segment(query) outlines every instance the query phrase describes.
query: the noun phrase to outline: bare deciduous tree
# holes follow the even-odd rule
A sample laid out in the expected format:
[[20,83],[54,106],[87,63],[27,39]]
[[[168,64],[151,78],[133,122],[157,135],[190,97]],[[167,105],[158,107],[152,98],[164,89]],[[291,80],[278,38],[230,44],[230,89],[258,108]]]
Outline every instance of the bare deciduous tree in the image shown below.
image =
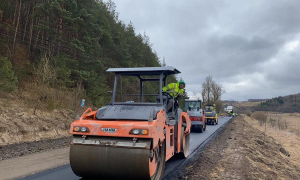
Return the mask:
[[212,104],[212,103],[216,104],[217,111],[221,110],[222,108],[221,95],[225,93],[225,91],[222,86],[223,85],[216,83],[217,82],[213,81],[212,76],[207,76],[205,80],[202,84],[202,91],[201,93],[203,101],[206,104]]
[[205,91],[204,92],[203,89],[201,93],[203,102],[206,102],[205,95]]
[[211,85],[212,93],[212,98],[214,102],[219,100],[221,99],[221,95],[225,93],[225,91],[222,86],[222,85],[217,83],[214,81],[213,80]]
[[201,98],[197,95],[197,93],[196,92],[193,92],[194,97],[198,100]]
[[206,103],[211,103],[212,99],[211,100],[212,94],[212,82],[213,84],[212,76],[207,76],[205,80],[206,81],[202,83],[202,93],[203,101]]

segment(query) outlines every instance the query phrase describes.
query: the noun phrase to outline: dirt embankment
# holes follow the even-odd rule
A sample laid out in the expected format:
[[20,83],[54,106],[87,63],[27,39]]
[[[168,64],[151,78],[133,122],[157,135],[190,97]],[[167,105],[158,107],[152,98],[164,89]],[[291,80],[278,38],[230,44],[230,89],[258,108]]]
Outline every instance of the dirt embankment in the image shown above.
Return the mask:
[[194,159],[189,162],[186,167],[177,173],[173,179],[186,179],[191,180],[206,179],[204,180],[213,179],[273,179],[300,179],[300,172],[298,167],[291,161],[289,157],[282,153],[284,149],[276,140],[268,136],[264,136],[262,132],[255,128],[245,121],[243,117],[238,117],[230,124],[227,127],[219,136],[206,147],[204,151],[194,155]]
[[69,136],[69,133],[68,133],[71,122],[74,121],[76,115],[74,112],[67,110],[55,110],[51,112],[44,111],[31,109],[26,106],[22,101],[8,99],[4,98],[0,98],[0,146],[16,143],[38,141],[42,140],[47,139],[59,138]]
[[68,147],[71,141],[71,137],[69,133],[70,124],[75,120],[76,113],[70,110],[59,110],[49,111],[35,110],[26,106],[25,102],[16,98],[4,98],[0,97],[0,160],[4,160],[9,158],[22,156],[39,152],[67,147]]

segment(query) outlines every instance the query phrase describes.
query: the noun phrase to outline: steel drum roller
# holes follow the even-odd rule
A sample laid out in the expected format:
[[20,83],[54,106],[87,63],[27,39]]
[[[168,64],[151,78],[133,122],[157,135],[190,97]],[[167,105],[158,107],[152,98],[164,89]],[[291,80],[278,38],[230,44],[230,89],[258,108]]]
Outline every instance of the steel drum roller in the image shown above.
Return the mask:
[[[127,143],[128,147],[120,147],[120,144],[111,145],[107,146],[103,145],[93,145],[87,141],[82,144],[71,144],[70,153],[70,164],[73,171],[77,176],[84,177],[97,177],[103,179],[150,179],[149,164],[149,156],[150,150],[145,148],[134,147],[130,147],[130,142],[132,145],[132,141],[120,143]],[[140,140],[148,145],[148,149],[150,144],[150,140]],[[115,139],[112,140],[115,142]]]

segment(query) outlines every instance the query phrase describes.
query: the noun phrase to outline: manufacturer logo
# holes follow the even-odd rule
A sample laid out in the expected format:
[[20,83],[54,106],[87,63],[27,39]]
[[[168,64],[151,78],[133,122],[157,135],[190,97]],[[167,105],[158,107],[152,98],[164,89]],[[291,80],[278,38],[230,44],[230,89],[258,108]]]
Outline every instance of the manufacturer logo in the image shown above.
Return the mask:
[[102,128],[100,129],[104,132],[111,133],[115,133],[117,130],[117,128],[113,128],[107,127],[109,128]]

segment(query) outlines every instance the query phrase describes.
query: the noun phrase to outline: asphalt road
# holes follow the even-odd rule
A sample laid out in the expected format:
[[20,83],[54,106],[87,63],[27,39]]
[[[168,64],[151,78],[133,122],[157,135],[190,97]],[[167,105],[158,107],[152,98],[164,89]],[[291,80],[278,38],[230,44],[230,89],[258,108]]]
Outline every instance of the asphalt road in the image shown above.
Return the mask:
[[[33,175],[23,178],[21,179],[26,180],[54,180],[52,179],[59,180],[78,180],[83,178],[78,177],[73,173],[69,164],[64,166],[59,167]],[[220,116],[218,125],[207,125],[206,131],[202,133],[198,133],[192,132],[190,138],[190,154],[192,153],[207,139],[219,128],[230,120],[230,117],[221,117]],[[165,176],[171,172],[175,167],[181,163],[185,159],[171,158],[170,160],[166,162],[165,170],[164,174]]]

